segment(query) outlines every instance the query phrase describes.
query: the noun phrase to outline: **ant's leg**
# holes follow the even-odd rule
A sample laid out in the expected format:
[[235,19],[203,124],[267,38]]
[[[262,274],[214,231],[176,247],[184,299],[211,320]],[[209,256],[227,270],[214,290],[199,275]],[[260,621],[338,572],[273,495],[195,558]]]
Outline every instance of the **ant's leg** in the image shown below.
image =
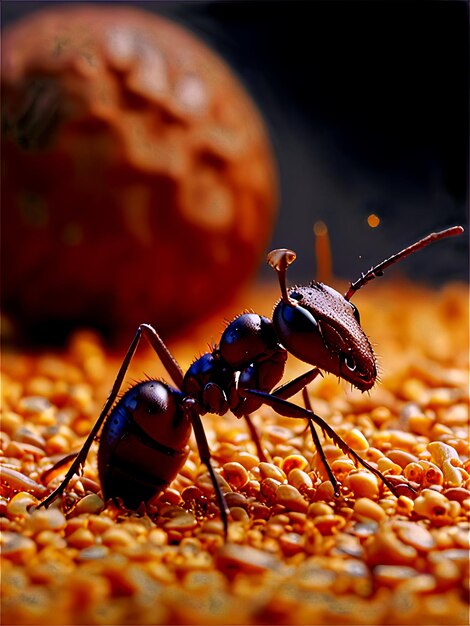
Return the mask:
[[105,404],[97,420],[78,454],[69,469],[60,485],[46,498],[38,505],[48,507],[56,498],[62,494],[73,476],[79,472],[80,468],[85,461],[90,448],[116,399],[132,359],[135,353],[142,335],[145,336],[161,360],[170,375],[178,386],[181,386],[183,379],[183,374],[181,369],[155,330],[149,324],[141,324],[138,329],[130,345],[119,370],[111,391]]
[[[310,410],[305,409],[285,400],[257,390],[241,390],[245,394],[263,399],[264,403],[270,406],[281,415],[288,417],[306,419],[319,425],[322,429],[344,453],[352,457],[359,463],[378,477],[390,490],[393,494],[398,495],[394,485],[381,472],[359,456],[334,430],[327,422]],[[408,485],[408,488],[413,491],[412,487]]]
[[[339,486],[335,476],[326,458],[326,456],[313,422],[308,419],[308,425],[316,448],[318,452],[323,465],[332,484],[334,489],[334,493],[337,498],[340,494]],[[311,411],[313,414],[313,409],[306,388],[304,388],[302,393],[304,402],[307,410]]]
[[[270,393],[274,396],[285,399],[289,398],[294,395],[315,379],[321,372],[318,368],[314,368],[292,380],[277,388]],[[254,424],[249,415],[244,415],[250,434],[250,436],[256,447],[258,456],[261,462],[267,462],[267,458],[262,447],[260,436]]]
[[52,474],[54,474],[58,471],[64,466],[69,464],[78,456],[78,451],[73,453],[69,454],[64,457],[58,461],[50,468],[45,471],[41,474],[41,482],[44,484],[48,484],[53,478]]
[[261,462],[267,462],[268,460],[262,447],[261,443],[261,439],[257,429],[249,415],[244,415],[245,420],[250,434],[251,439],[255,445],[258,457]]
[[287,399],[291,397],[303,389],[319,375],[321,375],[319,368],[313,368],[296,378],[273,390],[270,395],[274,396],[278,398]]
[[180,366],[154,328],[148,324],[141,324],[137,332],[140,338],[140,334],[142,332],[160,359],[162,363],[178,389],[182,390],[184,374]]
[[211,455],[204,429],[199,412],[196,408],[196,402],[191,398],[185,399],[185,407],[191,421],[201,461],[206,465],[213,485],[220,512],[223,525],[225,538],[227,538],[228,528],[228,519],[230,512],[213,467],[211,461]]

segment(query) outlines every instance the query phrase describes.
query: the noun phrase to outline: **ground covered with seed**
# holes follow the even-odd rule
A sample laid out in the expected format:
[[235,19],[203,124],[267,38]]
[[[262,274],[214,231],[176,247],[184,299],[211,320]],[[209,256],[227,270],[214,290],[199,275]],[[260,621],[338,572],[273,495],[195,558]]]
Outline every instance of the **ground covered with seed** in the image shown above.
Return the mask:
[[[45,474],[57,460],[78,449],[98,415],[120,363],[91,332],[77,332],[64,353],[31,354],[7,350],[3,357],[2,454],[0,517],[2,533],[2,624],[468,624],[468,571],[470,484],[468,425],[468,289],[454,284],[436,292],[406,284],[377,285],[356,298],[364,328],[378,352],[381,382],[368,394],[361,394],[330,376],[314,381],[309,390],[313,407],[358,454],[398,482],[409,482],[417,492],[394,496],[371,472],[355,464],[319,432],[329,462],[342,488],[337,499],[303,421],[277,417],[272,409],[264,408],[253,415],[269,460],[261,463],[243,421],[230,416],[203,418],[214,461],[232,515],[226,544],[208,476],[198,457],[194,442],[186,466],[171,486],[148,506],[147,514],[128,513],[102,501],[96,466],[96,445],[92,449],[82,475],[73,480],[65,496],[47,510],[34,508],[64,474]],[[184,368],[224,328],[219,320],[171,346]],[[144,348],[134,362],[126,384],[149,375],[164,376],[153,355]],[[254,297],[254,310],[268,315],[277,294],[272,291]],[[307,368],[290,357],[287,376],[295,376]]]

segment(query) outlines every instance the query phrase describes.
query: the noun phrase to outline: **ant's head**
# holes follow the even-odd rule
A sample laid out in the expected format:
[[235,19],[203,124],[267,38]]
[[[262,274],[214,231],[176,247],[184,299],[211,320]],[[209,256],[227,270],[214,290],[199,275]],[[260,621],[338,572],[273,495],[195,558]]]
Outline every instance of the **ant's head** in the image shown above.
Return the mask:
[[286,269],[297,257],[291,250],[283,249],[274,250],[268,254],[267,261],[277,272],[282,296],[273,313],[273,323],[280,341],[289,352],[301,360],[342,378],[361,390],[366,391],[374,385],[377,375],[376,360],[368,338],[362,329],[358,309],[349,301],[355,292],[371,280],[382,275],[384,269],[436,240],[463,232],[462,227],[454,227],[437,233],[433,233],[375,266],[354,282],[344,296],[326,285],[314,281],[308,286],[286,288]]
[[295,287],[287,289],[285,282],[286,267],[295,260],[295,254],[288,250],[275,250],[268,255],[268,263],[278,272],[281,288],[282,298],[276,306],[273,315],[273,323],[280,341],[289,352],[301,360],[342,378],[363,391],[370,389],[375,383],[377,373],[375,357],[369,341],[361,327],[358,309],[338,292],[324,284],[314,281],[308,286]]

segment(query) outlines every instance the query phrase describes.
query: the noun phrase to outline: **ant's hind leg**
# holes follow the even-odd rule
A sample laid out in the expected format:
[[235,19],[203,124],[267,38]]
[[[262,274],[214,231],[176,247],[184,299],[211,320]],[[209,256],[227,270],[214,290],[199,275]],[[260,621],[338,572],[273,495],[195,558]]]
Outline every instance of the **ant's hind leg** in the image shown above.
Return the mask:
[[119,370],[110,393],[104,406],[98,418],[83,445],[59,486],[46,498],[38,505],[47,507],[58,497],[63,493],[73,476],[79,472],[81,467],[85,461],[91,446],[102,426],[118,395],[131,361],[139,344],[141,337],[145,336],[148,341],[159,357],[170,375],[180,389],[183,381],[183,374],[181,369],[172,355],[164,343],[154,329],[149,324],[141,324],[138,329],[127,351]]
[[181,368],[161,338],[153,327],[148,324],[141,324],[137,332],[138,339],[142,333],[151,345],[178,389],[182,390],[184,374]]
[[44,471],[41,475],[41,482],[46,485],[53,479],[55,474],[60,471],[63,467],[72,463],[77,456],[79,452],[75,452],[65,456],[58,461],[51,467]]

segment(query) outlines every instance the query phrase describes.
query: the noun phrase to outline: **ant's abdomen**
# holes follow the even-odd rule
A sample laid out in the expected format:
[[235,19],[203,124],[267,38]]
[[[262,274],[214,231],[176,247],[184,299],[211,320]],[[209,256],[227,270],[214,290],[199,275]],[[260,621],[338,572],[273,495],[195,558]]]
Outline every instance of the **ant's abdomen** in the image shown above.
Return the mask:
[[181,406],[182,394],[165,384],[158,381],[150,380],[137,385],[124,394],[111,412],[103,427],[98,453],[98,470],[105,500],[116,498],[120,498],[126,507],[135,510],[142,502],[146,502],[167,487],[175,478],[186,460],[188,452],[187,444],[191,431],[191,425]]

